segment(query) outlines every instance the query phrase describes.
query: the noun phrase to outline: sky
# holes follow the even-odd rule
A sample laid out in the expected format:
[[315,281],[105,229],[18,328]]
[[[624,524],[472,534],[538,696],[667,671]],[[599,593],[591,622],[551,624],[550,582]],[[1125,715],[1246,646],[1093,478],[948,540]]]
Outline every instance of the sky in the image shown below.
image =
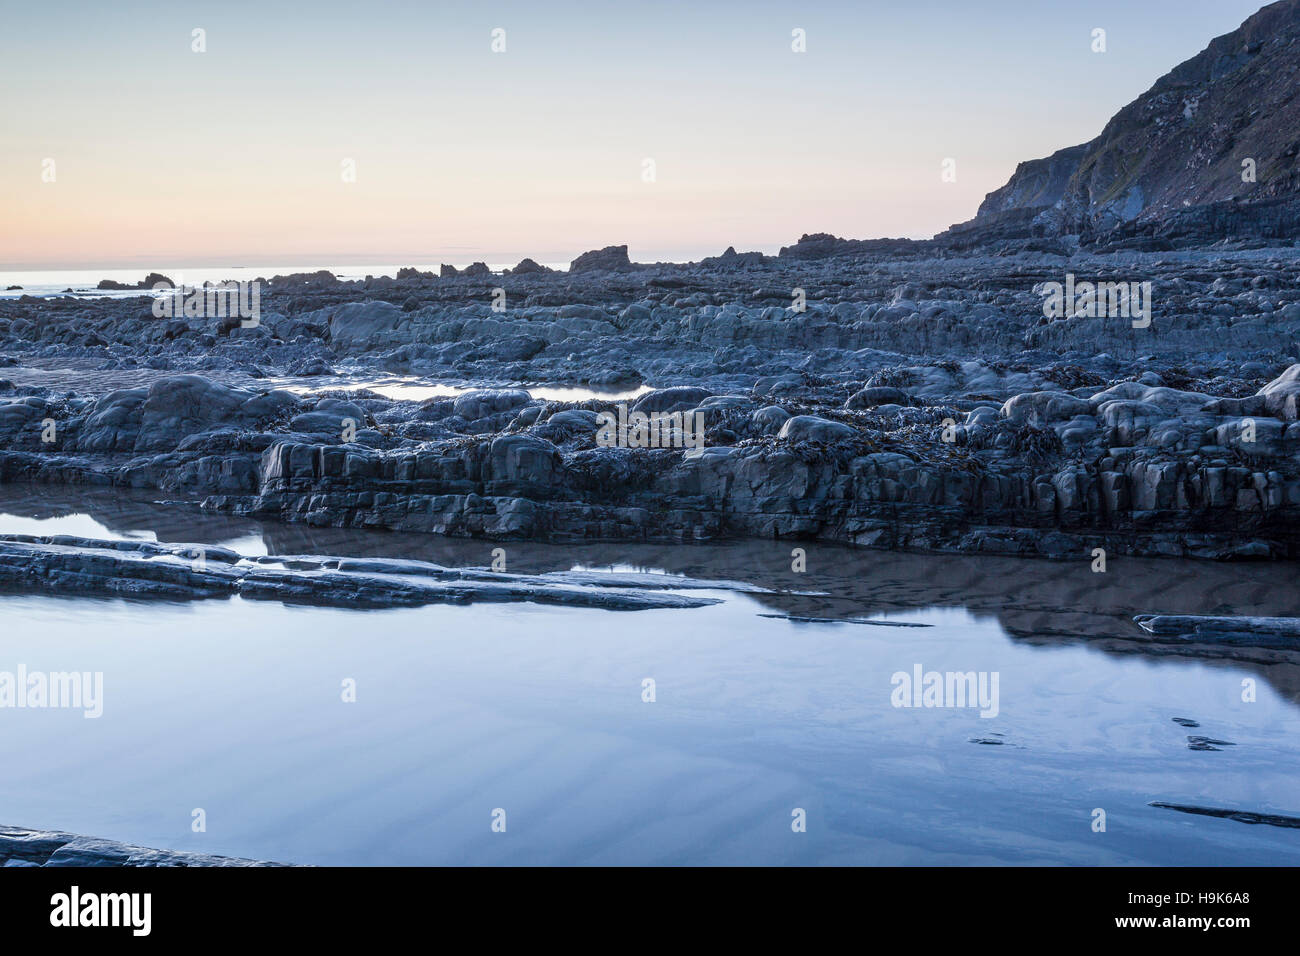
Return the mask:
[[[697,259],[726,249],[774,251],[810,231],[852,237],[926,237],[973,216],[984,195],[1003,184],[1019,162],[1092,139],[1117,110],[1259,8],[1257,0],[915,0],[688,2],[367,2],[80,2],[0,0],[0,270],[280,264],[568,261],[587,249],[626,243],[633,261]],[[1106,30],[1106,52],[1092,52],[1095,28]],[[504,52],[493,52],[493,30],[504,30]],[[803,30],[806,52],[794,52],[794,30]]]

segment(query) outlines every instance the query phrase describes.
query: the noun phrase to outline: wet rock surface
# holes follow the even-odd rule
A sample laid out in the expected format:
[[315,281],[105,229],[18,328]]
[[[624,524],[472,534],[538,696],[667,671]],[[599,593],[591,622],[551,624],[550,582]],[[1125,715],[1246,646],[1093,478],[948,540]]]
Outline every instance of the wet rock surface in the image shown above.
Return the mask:
[[153,849],[96,838],[57,831],[39,830],[0,825],[0,867],[219,867],[278,866],[282,864],[196,853]]
[[[1251,560],[1300,557],[1300,182],[1295,171],[1300,0],[1273,3],[1166,75],[1113,118],[1094,140],[1021,165],[1009,182],[988,196],[974,219],[929,240],[849,239],[807,233],[775,255],[731,249],[693,263],[637,263],[623,244],[579,254],[563,272],[527,259],[497,274],[484,263],[344,281],[326,271],[262,277],[256,316],[208,310],[218,291],[169,296],[161,273],[72,295],[0,299],[0,480],[154,488],[217,512],[269,516],[319,526],[384,528],[504,540],[704,540],[741,536],[831,540],[872,547],[1063,557],[1097,552]],[[598,422],[626,401],[637,415],[679,416],[664,429],[606,448]],[[541,398],[537,386],[586,388],[567,402]],[[419,398],[398,393],[434,384],[459,387]]]
[[[697,540],[749,536],[836,540],[865,546],[1065,557],[1092,552],[1246,559],[1300,556],[1300,349],[1300,257],[1294,248],[1076,257],[873,255],[828,239],[810,242],[820,250],[749,259],[742,268],[668,264],[592,270],[441,278],[426,273],[348,283],[326,275],[274,277],[262,298],[262,322],[251,329],[215,319],[154,319],[147,299],[25,298],[0,302],[0,349],[12,362],[0,384],[0,480],[158,489],[211,510],[342,527],[377,527],[507,540]],[[1153,282],[1153,321],[1145,329],[1124,318],[1045,317],[1043,287],[1069,274]],[[596,416],[620,405],[703,422],[704,455],[681,448],[600,447]],[[445,398],[409,399],[360,387],[386,378],[405,387],[459,383]],[[535,399],[538,384],[593,388],[576,402]],[[507,290],[504,312],[489,305],[498,286]],[[622,387],[629,398],[602,396],[596,386]],[[317,364],[339,375],[306,375]]]
[[[462,396],[454,405],[474,404],[472,422],[450,408],[354,396],[337,405],[277,391],[256,393],[186,375],[88,400],[27,395],[0,405],[0,476],[6,481],[64,482],[150,488],[201,501],[207,509],[346,527],[378,527],[505,539],[693,539],[737,536],[824,538],[866,545],[1072,557],[1096,547],[1119,553],[1250,559],[1296,557],[1300,480],[1292,432],[1283,421],[1256,423],[1260,448],[1236,441],[1241,419],[1200,409],[1182,418],[1177,410],[1099,392],[1059,420],[1052,401],[1039,403],[1020,421],[1024,401],[953,424],[960,412],[942,406],[921,415],[861,413],[819,407],[822,415],[792,415],[773,433],[755,399],[700,411],[712,419],[704,454],[693,457],[675,449],[598,448],[591,410],[528,406],[486,412],[478,395]],[[54,421],[58,440],[43,444],[40,432]]]
[[[731,249],[693,263],[635,263],[625,244],[583,252],[562,272],[528,259],[497,274],[483,263],[343,281],[326,271],[264,277],[252,319],[154,291],[171,281],[155,272],[132,284],[106,280],[88,294],[0,299],[0,480],[155,488],[218,512],[269,516],[320,526],[383,528],[500,539],[675,541],[744,536],[831,540],[876,547],[1064,557],[1094,552],[1252,560],[1300,557],[1300,199],[1295,169],[1300,0],[1280,0],[1177,67],[1115,116],[1094,140],[1024,164],[968,221],[930,240],[848,239],[812,232],[773,255]],[[525,385],[620,391],[641,412],[703,422],[703,455],[669,447],[600,447],[596,419],[619,399],[594,393],[568,402],[537,399]],[[472,390],[408,401],[363,387],[394,376],[410,384],[474,386]]]
[[1240,616],[1150,615],[1137,615],[1135,620],[1142,629],[1161,640],[1207,643],[1244,644],[1255,646],[1300,649],[1300,618]]
[[[793,573],[790,542],[751,539],[743,541],[689,543],[600,541],[558,545],[525,539],[507,544],[510,572],[531,583],[591,586],[594,579],[611,588],[655,593],[651,588],[697,596],[685,584],[711,591],[744,593],[770,610],[766,615],[809,626],[840,622],[845,638],[888,632],[925,634],[925,625],[881,617],[915,609],[958,606],[978,615],[992,615],[1015,641],[1044,647],[1083,642],[1100,654],[1193,660],[1212,667],[1244,667],[1290,701],[1300,701],[1300,648],[1260,635],[1233,642],[1192,635],[1169,638],[1146,631],[1134,619],[1154,616],[1230,618],[1247,622],[1263,608],[1276,617],[1300,618],[1300,592],[1293,587],[1294,567],[1289,562],[1255,563],[1246,575],[1239,564],[1147,558],[1120,558],[1103,574],[1094,573],[1086,556],[1083,561],[1043,562],[998,555],[918,554],[803,541],[808,571]],[[212,556],[207,567],[218,569],[231,541],[259,540],[272,557],[253,555],[243,560],[268,570],[283,566],[305,573],[331,559],[369,575],[382,566],[394,572],[409,567],[446,570],[448,582],[463,571],[472,581],[486,572],[495,543],[469,538],[312,525],[201,511],[195,504],[161,501],[149,490],[38,485],[0,486],[0,511],[34,520],[86,515],[104,529],[93,535],[59,536],[59,540],[125,538],[131,549],[156,533],[163,559],[188,570],[199,547]],[[1181,717],[1189,731],[1200,721]],[[67,589],[46,593],[77,596]]]
[[1266,825],[1287,828],[1300,828],[1300,817],[1223,808],[1206,807],[1158,802],[1152,802],[1150,806],[1188,814],[1215,817],[1253,825]]
[[239,595],[245,598],[337,607],[373,608],[448,603],[532,601],[540,603],[619,610],[699,607],[717,603],[717,599],[662,593],[671,590],[752,590],[735,584],[647,574],[555,573],[530,576],[472,568],[447,568],[427,562],[297,555],[247,558],[225,548],[92,539],[68,535],[43,536],[0,534],[0,590],[45,591],[71,595],[103,594],[140,599],[195,600]]
[[[782,618],[783,640],[799,645],[829,639],[842,646],[891,645],[908,662],[937,631],[890,611],[960,607],[975,618],[995,618],[1007,633],[997,641],[1031,646],[1033,657],[1129,658],[1145,670],[1220,673],[1233,695],[1243,675],[1258,679],[1262,698],[1300,699],[1300,650],[1193,641],[1162,642],[1132,621],[1140,610],[1221,618],[1265,612],[1278,617],[1300,617],[1300,603],[1286,564],[1257,564],[1246,574],[1231,564],[1133,558],[1116,560],[1106,575],[1092,573],[1085,562],[1037,562],[997,556],[921,555],[806,542],[808,574],[793,574],[788,542],[750,541],[719,544],[600,543],[560,546],[524,541],[506,545],[512,574],[540,584],[560,580],[583,587],[594,575],[614,590],[665,585],[676,594],[685,577],[709,590],[742,589],[748,597],[735,600]],[[194,506],[155,503],[151,491],[42,486],[9,487],[0,498],[8,529],[30,527],[32,519],[55,521],[77,532],[56,538],[84,551],[88,539],[102,549],[189,569],[199,546],[210,569],[238,571],[247,566],[311,576],[327,563],[329,572],[437,582],[448,571],[476,580],[495,545],[471,539],[314,526],[199,512]],[[1188,778],[1139,790],[1139,806],[1151,800],[1285,814],[1293,809],[1285,798],[1211,799],[1199,784],[1203,773],[1229,773],[1274,751],[1274,735],[1207,704],[1181,709],[1196,697],[1166,694],[1142,704],[1118,730],[1096,737],[1097,758],[1110,765],[1117,757],[1108,740],[1121,730],[1142,742],[1130,758],[1147,767],[1153,755],[1187,769]],[[976,760],[1006,764],[1057,753],[1060,739],[1014,717],[1009,724],[953,725],[954,741]],[[131,610],[132,601],[95,599],[89,592],[66,589],[45,592],[90,605],[106,619]],[[717,608],[681,617],[686,640],[705,639]],[[1171,816],[1199,829],[1233,828],[1234,820]],[[238,846],[242,856],[293,860],[313,858]],[[608,630],[609,651],[628,645],[626,628]],[[186,615],[241,611],[210,606],[172,610]],[[1076,718],[1087,733],[1095,712],[1085,703]],[[161,644],[170,647],[185,644],[185,633],[172,629]],[[1261,839],[1283,837],[1283,829],[1251,827]],[[270,627],[256,642],[279,643],[286,637]],[[424,612],[402,610],[390,618],[420,618]],[[55,535],[39,532],[23,540],[55,541]],[[465,647],[477,647],[475,635],[465,634]],[[151,604],[144,616],[168,610]],[[649,615],[625,618],[632,627]],[[97,544],[117,536],[115,548]],[[1068,662],[1057,673],[1076,673]],[[158,542],[140,541],[152,531]]]

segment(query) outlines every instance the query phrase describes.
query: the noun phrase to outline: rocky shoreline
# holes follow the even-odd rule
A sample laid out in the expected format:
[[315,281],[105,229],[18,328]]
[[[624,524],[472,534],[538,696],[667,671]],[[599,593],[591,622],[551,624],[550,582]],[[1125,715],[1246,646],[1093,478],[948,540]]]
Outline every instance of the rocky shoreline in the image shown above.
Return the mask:
[[62,832],[0,825],[0,867],[150,867],[279,866],[283,864],[189,852],[152,849],[114,841]]
[[[497,273],[484,263],[344,281],[327,271],[269,276],[239,286],[173,290],[161,272],[68,295],[0,297],[0,481],[148,488],[216,513],[270,517],[317,526],[381,528],[500,540],[674,542],[750,537],[832,541],[870,547],[1102,560],[1114,554],[1233,559],[1300,558],[1300,187],[1294,138],[1300,1],[1269,5],[1168,73],[1116,115],[1094,139],[1021,164],[1007,184],[988,195],[975,217],[927,240],[803,236],[774,255],[731,249],[693,263],[634,263],[626,245],[590,250],[559,271],[528,259]],[[670,441],[599,437],[605,415],[668,417]],[[545,398],[541,385],[586,388],[573,402]],[[408,391],[417,385],[466,386],[421,400]],[[683,450],[687,422],[704,432]],[[407,393],[375,384],[397,376]]]
[[[146,487],[218,512],[338,527],[372,527],[492,539],[678,541],[760,537],[834,541],[873,547],[1084,558],[1093,553],[1251,559],[1300,558],[1300,253],[1289,247],[1147,255],[884,257],[849,243],[807,237],[777,257],[733,254],[694,264],[633,265],[622,248],[602,251],[565,274],[527,268],[496,275],[404,274],[347,283],[318,273],[268,279],[260,322],[153,317],[149,299],[18,298],[0,306],[0,481]],[[1095,281],[1151,281],[1154,320],[1044,314],[1045,285],[1068,275]],[[600,447],[597,415],[635,412],[699,416],[705,428],[702,455],[671,448]],[[497,383],[443,398],[404,401],[355,385],[397,375],[416,383]],[[534,399],[522,382],[619,389],[636,398]],[[505,308],[493,310],[493,289],[505,289]]]

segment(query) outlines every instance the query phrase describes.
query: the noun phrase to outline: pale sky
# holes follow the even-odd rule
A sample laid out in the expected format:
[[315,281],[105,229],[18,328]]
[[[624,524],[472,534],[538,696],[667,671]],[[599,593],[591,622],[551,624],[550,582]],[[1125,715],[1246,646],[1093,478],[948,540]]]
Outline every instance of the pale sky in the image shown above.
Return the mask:
[[[626,242],[635,261],[694,259],[734,247],[772,252],[809,231],[853,237],[928,236],[973,215],[984,195],[1004,183],[1019,162],[1094,138],[1115,111],[1261,6],[1254,0],[983,0],[744,2],[335,2],[77,2],[0,0],[0,269],[343,263],[567,261],[587,249]],[[1092,29],[1106,29],[1107,52],[1092,53]],[[941,164],[956,160],[957,182],[942,182]],[[806,53],[791,51],[794,29],[806,31]],[[505,53],[492,52],[493,29],[505,30]],[[192,52],[194,29],[205,30],[206,52]],[[344,160],[355,163],[355,182],[344,182]],[[643,181],[646,159],[654,162],[655,182]]]

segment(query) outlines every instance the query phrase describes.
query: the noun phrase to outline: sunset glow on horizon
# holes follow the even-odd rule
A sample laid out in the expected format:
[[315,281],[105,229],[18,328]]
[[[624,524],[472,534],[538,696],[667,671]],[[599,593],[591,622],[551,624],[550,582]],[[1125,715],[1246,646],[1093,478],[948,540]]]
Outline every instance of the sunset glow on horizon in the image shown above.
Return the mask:
[[[1086,13],[1052,9],[1028,20],[1021,5],[997,2],[984,6],[924,0],[909,4],[660,4],[653,16],[563,4],[549,11],[523,4],[322,4],[308,17],[274,4],[226,3],[180,12],[160,3],[30,5],[7,13],[0,48],[5,99],[0,104],[0,269],[156,266],[178,263],[473,261],[567,261],[587,249],[627,243],[634,261],[694,259],[732,247],[772,252],[807,232],[921,238],[973,216],[985,194],[1003,184],[1019,161],[1092,139],[1115,111],[1205,44],[1207,23],[1226,33],[1255,9],[1254,0],[1093,4]],[[1111,47],[1103,57],[1089,51],[1089,30],[1107,26]],[[807,53],[792,51],[793,29],[806,30]],[[943,159],[956,161],[956,182],[940,180]],[[495,28],[505,29],[505,52],[491,50]],[[205,51],[192,50],[195,29],[204,30]]]

